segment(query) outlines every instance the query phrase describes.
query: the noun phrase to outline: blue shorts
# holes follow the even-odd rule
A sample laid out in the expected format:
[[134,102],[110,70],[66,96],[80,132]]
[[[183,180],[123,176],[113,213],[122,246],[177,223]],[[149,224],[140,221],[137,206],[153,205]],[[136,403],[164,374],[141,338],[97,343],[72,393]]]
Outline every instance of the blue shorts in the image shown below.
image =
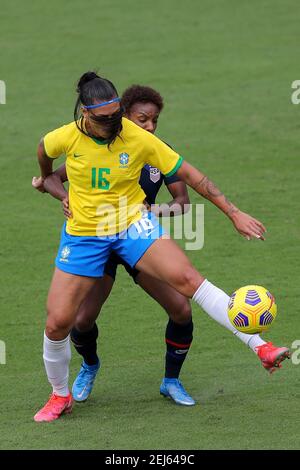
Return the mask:
[[115,235],[102,237],[92,236],[75,236],[67,233],[64,225],[62,231],[60,244],[55,263],[58,268],[65,272],[77,275],[92,277],[102,277],[104,274],[104,268],[111,254],[116,252],[132,269],[150,246],[165,233],[154,214],[150,212],[145,212],[140,220],[130,225],[128,229]]

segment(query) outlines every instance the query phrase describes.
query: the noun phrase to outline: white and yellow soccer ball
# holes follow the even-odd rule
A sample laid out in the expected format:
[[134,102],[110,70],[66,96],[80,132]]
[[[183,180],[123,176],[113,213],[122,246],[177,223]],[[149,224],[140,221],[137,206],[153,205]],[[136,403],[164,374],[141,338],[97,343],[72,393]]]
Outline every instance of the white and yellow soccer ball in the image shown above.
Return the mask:
[[277,313],[277,308],[274,297],[265,287],[254,285],[248,285],[238,289],[231,295],[228,306],[228,315],[231,323],[239,331],[250,334],[261,333],[269,329],[276,317]]

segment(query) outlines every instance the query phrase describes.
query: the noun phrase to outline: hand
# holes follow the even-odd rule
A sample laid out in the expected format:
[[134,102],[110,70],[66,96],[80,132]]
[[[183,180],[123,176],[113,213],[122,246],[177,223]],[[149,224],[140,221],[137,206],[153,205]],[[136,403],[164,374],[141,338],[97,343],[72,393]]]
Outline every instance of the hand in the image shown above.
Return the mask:
[[64,215],[67,219],[72,217],[72,213],[69,208],[69,201],[68,194],[63,200],[62,198],[61,204],[62,202],[62,207]]
[[32,186],[40,192],[43,193],[47,192],[46,191],[44,187],[44,178],[42,176],[36,177],[34,176],[32,179]]
[[252,238],[257,238],[262,240],[266,240],[263,234],[266,232],[266,229],[262,223],[257,220],[246,213],[238,211],[233,213],[230,217],[237,231],[243,236],[249,240]]

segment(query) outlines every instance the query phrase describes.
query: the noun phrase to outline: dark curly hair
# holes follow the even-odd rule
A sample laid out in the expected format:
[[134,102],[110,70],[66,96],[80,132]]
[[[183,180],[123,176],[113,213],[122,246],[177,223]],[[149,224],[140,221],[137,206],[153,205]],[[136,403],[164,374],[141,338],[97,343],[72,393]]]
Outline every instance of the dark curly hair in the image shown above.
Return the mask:
[[124,91],[121,98],[121,102],[124,108],[126,113],[129,113],[132,107],[136,103],[152,103],[157,106],[160,113],[163,108],[164,104],[163,103],[163,99],[159,92],[150,87],[146,86],[136,85],[132,85]]

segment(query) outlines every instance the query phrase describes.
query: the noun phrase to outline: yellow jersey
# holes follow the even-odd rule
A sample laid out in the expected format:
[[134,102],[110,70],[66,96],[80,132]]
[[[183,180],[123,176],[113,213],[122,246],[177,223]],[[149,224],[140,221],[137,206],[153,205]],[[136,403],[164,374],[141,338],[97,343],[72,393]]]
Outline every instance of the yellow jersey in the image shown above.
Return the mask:
[[85,236],[103,236],[112,235],[126,230],[128,226],[140,219],[145,194],[139,183],[142,168],[147,164],[157,168],[167,177],[173,175],[182,164],[182,157],[154,135],[144,130],[126,118],[122,118],[122,130],[119,137],[110,146],[81,132],[74,121],[47,134],[44,138],[44,145],[47,156],[54,159],[64,154],[66,158],[66,169],[69,182],[69,201],[72,218],[68,219],[66,230],[70,235]]

